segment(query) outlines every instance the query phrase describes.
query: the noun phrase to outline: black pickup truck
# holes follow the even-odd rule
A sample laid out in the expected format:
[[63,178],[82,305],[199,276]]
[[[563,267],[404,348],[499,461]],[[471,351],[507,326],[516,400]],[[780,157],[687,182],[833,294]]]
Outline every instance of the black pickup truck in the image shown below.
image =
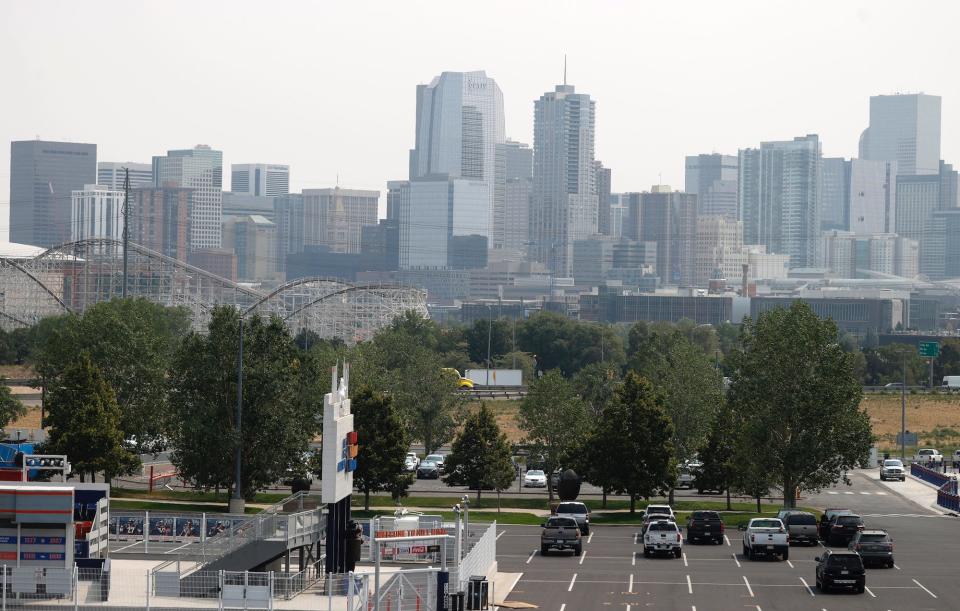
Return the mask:
[[715,511],[693,511],[687,521],[687,539],[692,543],[703,541],[709,541],[719,544],[723,543],[724,532],[725,526],[719,513]]

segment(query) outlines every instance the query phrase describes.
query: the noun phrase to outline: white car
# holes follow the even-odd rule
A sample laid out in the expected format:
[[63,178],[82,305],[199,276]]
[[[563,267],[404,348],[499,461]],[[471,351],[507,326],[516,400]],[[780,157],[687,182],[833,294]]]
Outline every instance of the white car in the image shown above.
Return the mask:
[[539,487],[546,488],[547,484],[547,478],[545,472],[542,470],[529,470],[524,474],[523,483],[523,487]]
[[663,514],[668,515],[675,519],[675,515],[673,510],[671,506],[666,504],[651,504],[646,507],[644,515]]
[[898,459],[885,459],[881,467],[880,474],[881,481],[885,481],[889,479],[903,481],[905,481],[905,471],[903,463]]
[[420,463],[419,459],[415,453],[408,453],[405,458],[404,463],[404,470],[408,472],[415,472]]
[[931,463],[940,464],[943,462],[943,456],[936,448],[920,448],[914,458],[914,462],[918,463],[922,465]]

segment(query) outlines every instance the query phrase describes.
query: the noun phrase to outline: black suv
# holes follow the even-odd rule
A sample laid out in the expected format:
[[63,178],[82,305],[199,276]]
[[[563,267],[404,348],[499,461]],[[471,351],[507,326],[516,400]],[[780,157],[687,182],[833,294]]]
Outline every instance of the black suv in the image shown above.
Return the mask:
[[863,520],[860,516],[851,514],[842,514],[834,516],[830,523],[828,533],[827,544],[833,546],[848,544],[858,532],[864,529],[864,524]]
[[816,587],[823,592],[827,592],[832,588],[850,588],[861,594],[865,591],[865,569],[860,555],[851,551],[837,551],[826,549],[822,556],[816,557]]
[[856,533],[847,548],[858,553],[866,564],[873,562],[889,568],[894,568],[893,540],[885,530],[879,529],[866,529]]
[[818,532],[820,537],[823,541],[827,541],[829,534],[830,521],[837,515],[842,514],[854,514],[850,509],[830,508],[825,510],[820,519],[818,527]]
[[703,540],[711,541],[717,544],[723,544],[724,531],[725,527],[719,512],[713,511],[693,511],[688,519],[686,524],[688,540],[692,543],[699,542]]

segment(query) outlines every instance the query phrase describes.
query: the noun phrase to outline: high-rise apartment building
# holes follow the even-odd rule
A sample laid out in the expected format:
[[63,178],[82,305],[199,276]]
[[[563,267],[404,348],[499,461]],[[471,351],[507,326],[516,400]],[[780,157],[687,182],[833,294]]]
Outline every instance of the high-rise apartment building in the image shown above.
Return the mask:
[[738,157],[713,153],[685,157],[685,192],[697,195],[698,201],[698,213],[702,216],[721,216],[732,221],[737,220],[737,199]]
[[122,240],[124,222],[123,217],[124,192],[108,188],[102,185],[85,185],[83,189],[72,191],[71,217],[71,240],[76,241],[91,238],[107,238],[117,240]]
[[97,162],[97,184],[115,190],[123,190],[126,172],[129,171],[130,189],[144,188],[153,186],[152,164],[146,163],[123,162]]
[[743,248],[742,225],[740,221],[730,220],[724,216],[701,216],[697,217],[697,236],[695,242],[695,265],[694,282],[696,286],[707,286],[710,279],[714,278],[717,270],[721,270],[721,275],[725,267],[726,260],[732,253],[739,256]]
[[601,161],[595,161],[596,180],[596,185],[598,200],[598,233],[602,235],[610,235],[610,207],[611,185],[611,169],[604,167]]
[[11,142],[10,175],[10,211],[9,240],[14,242],[44,247],[49,247],[68,242],[71,238],[71,220],[72,192],[95,182],[97,146],[92,144],[32,140]]
[[739,215],[744,224],[744,243],[764,245],[770,253],[790,255],[791,267],[812,267],[817,265],[820,256],[821,168],[822,153],[818,135],[809,135],[789,141],[762,142],[760,149],[742,149],[739,155]]
[[535,103],[534,130],[534,161],[533,202],[531,208],[531,255],[534,260],[544,263],[554,274],[568,276],[571,271],[573,242],[595,235],[598,229],[598,203],[594,162],[595,104],[588,94],[576,94],[574,86],[563,84],[544,94]]
[[191,203],[191,189],[175,187],[148,187],[131,190],[129,223],[129,240],[174,259],[186,262],[188,259],[189,211]]
[[897,201],[895,229],[898,235],[918,242],[920,249],[920,273],[938,277],[943,267],[942,255],[944,251],[938,247],[934,236],[941,230],[934,221],[934,213],[940,211],[949,211],[957,208],[958,172],[949,164],[939,162],[939,174],[927,175],[897,176]]
[[255,196],[274,197],[289,194],[289,166],[277,164],[249,163],[251,164],[231,164],[231,192],[248,194]]
[[380,191],[349,189],[337,187],[323,189],[306,189],[302,191],[303,203],[303,234],[304,244],[310,246],[328,246],[331,252],[340,253],[361,253],[361,227],[377,224]]
[[841,157],[822,158],[821,189],[821,229],[825,231],[830,230],[841,230],[845,231],[849,229],[849,219],[850,207],[849,196],[850,192],[849,185],[849,160]]
[[276,283],[280,277],[277,268],[275,238],[276,240],[276,225],[261,215],[248,215],[237,217],[227,217],[224,222],[223,244],[225,249],[232,249],[236,257],[236,271],[238,281]]
[[903,175],[935,174],[939,172],[941,134],[941,97],[920,93],[871,96],[869,126],[860,136],[859,159],[895,162],[899,173]]
[[277,266],[278,272],[286,272],[286,263],[287,255],[302,253],[305,248],[304,225],[305,220],[304,211],[304,198],[302,194],[289,194],[273,198],[274,206],[273,222],[276,226],[276,237],[275,241]]
[[951,279],[960,278],[960,226],[960,209],[953,208],[934,212],[932,216],[931,229],[926,250],[926,269],[924,273],[934,280]]
[[482,234],[488,238],[493,234],[495,211],[502,209],[503,188],[498,188],[496,177],[498,145],[505,142],[503,103],[502,92],[494,80],[481,71],[468,72],[444,72],[429,84],[417,86],[416,146],[410,153],[410,179],[414,180],[434,175],[446,175],[453,179],[464,179],[485,184],[487,188],[486,225]]
[[697,196],[677,191],[671,191],[668,185],[656,185],[649,193],[645,192],[640,195],[639,214],[637,218],[640,241],[657,243],[657,274],[662,284],[690,286],[694,283],[697,233]]
[[188,243],[191,250],[200,249],[218,249],[221,245],[222,223],[222,152],[205,145],[198,145],[192,149],[180,150],[169,150],[166,156],[153,156],[153,178],[155,187],[181,187],[191,189],[191,200]]
[[479,268],[486,266],[489,191],[486,182],[452,178],[442,175],[407,181],[390,181],[387,187],[391,190],[390,199],[396,212],[399,229],[399,262],[401,270],[441,270]]
[[896,184],[897,168],[896,163],[879,160],[869,160],[853,159],[848,162],[848,172],[849,230],[858,235],[867,235],[893,233],[895,229],[896,211]]

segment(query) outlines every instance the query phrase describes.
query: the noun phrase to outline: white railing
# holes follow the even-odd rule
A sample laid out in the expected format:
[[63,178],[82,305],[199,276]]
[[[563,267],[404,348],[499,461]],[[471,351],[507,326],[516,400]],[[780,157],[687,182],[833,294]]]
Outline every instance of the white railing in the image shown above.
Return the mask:
[[[475,524],[470,525],[471,534],[482,530],[480,535],[464,555],[460,565],[451,573],[450,582],[452,591],[455,585],[457,590],[465,591],[470,577],[476,575],[486,576],[496,561],[496,522],[487,525]],[[468,534],[467,539],[472,542],[474,538]]]

